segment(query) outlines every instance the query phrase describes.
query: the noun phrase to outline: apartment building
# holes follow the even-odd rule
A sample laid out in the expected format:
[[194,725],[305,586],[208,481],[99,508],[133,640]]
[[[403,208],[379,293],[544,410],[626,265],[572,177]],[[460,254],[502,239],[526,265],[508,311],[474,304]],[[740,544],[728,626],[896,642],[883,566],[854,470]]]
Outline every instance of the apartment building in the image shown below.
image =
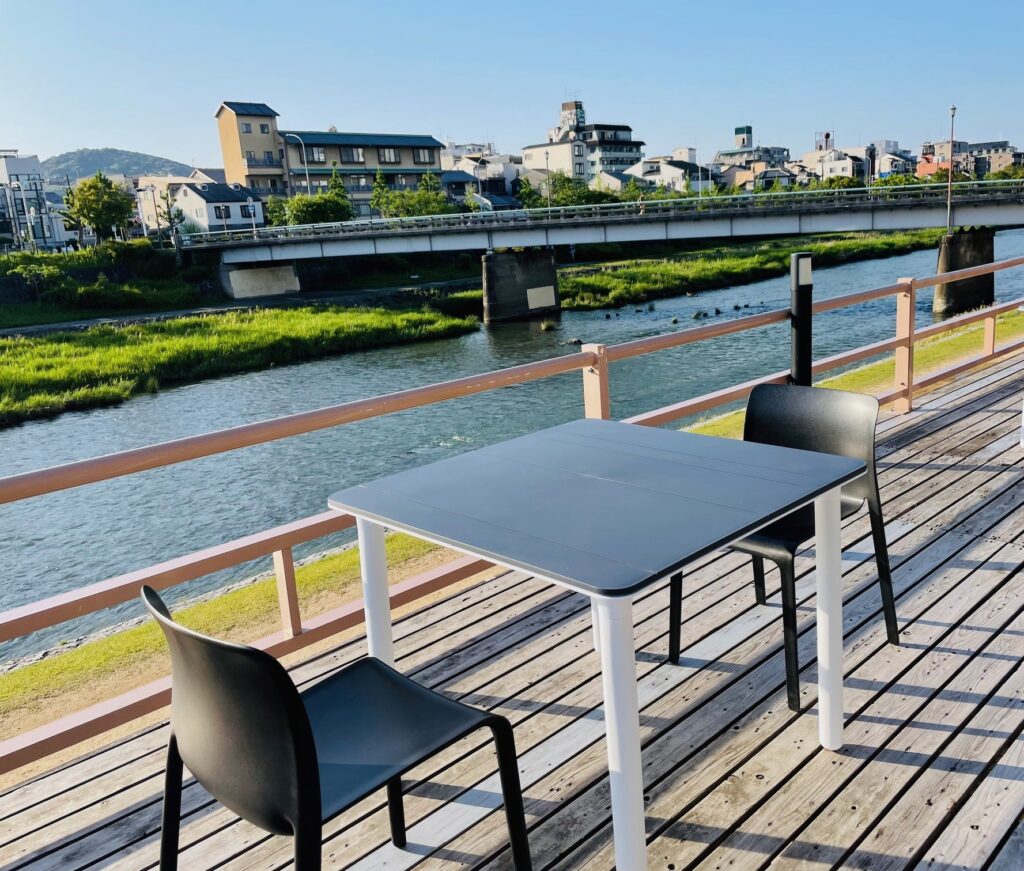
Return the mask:
[[562,103],[558,126],[548,130],[548,142],[527,146],[522,149],[524,169],[559,171],[588,183],[595,183],[603,172],[623,172],[643,159],[645,142],[635,139],[631,126],[618,124],[587,124],[583,101],[574,100]]
[[223,102],[217,111],[216,117],[223,156],[226,181],[248,187],[259,196],[278,195],[286,196],[301,192],[314,193],[325,188],[335,169],[342,176],[357,214],[366,216],[371,213],[369,202],[375,177],[378,172],[384,175],[390,188],[397,190],[416,188],[428,172],[440,177],[442,143],[431,135],[340,132],[333,128],[323,131],[278,129],[278,113],[263,103]]
[[750,124],[734,128],[734,148],[719,150],[711,163],[720,171],[732,166],[751,167],[755,164],[764,164],[769,167],[783,167],[790,159],[790,149],[779,146],[754,145],[753,128]]
[[19,248],[52,250],[63,247],[72,236],[65,229],[61,215],[46,196],[41,164],[37,155],[21,155],[17,149],[0,149],[0,237],[4,244]]

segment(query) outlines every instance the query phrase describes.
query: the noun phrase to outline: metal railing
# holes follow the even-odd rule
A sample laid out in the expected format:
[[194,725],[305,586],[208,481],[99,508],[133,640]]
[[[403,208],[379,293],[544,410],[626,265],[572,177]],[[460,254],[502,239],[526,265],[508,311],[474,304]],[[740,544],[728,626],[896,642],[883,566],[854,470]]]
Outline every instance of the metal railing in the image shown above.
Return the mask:
[[260,167],[279,168],[283,166],[283,162],[281,159],[273,158],[246,158],[246,163],[248,167]]
[[[0,479],[0,505],[358,421],[576,371],[582,372],[583,415],[610,419],[610,363],[794,320],[793,308],[780,309],[610,346],[590,344],[568,355],[198,435]],[[357,601],[307,619],[299,611],[292,547],[353,526],[353,516],[329,511],[0,613],[0,643],[136,598],[143,583],[163,589],[260,557],[272,556],[281,616],[282,631],[255,643],[276,656],[294,652],[362,622],[362,603]],[[897,283],[813,303],[811,313],[822,313],[892,296],[897,299],[895,336],[803,365],[816,375],[890,352],[896,352],[895,384],[878,399],[903,411],[911,410],[915,391],[992,360],[1024,349],[1024,339],[997,346],[996,318],[1024,304],[1024,297],[916,330],[914,323],[915,292],[935,285],[1024,266],[1024,256],[987,265],[921,278],[901,278]],[[0,773],[10,771],[167,705],[170,682],[165,678],[0,742]],[[914,347],[919,340],[977,322],[984,322],[981,353],[921,378],[914,377]],[[791,373],[787,370],[761,375],[747,381],[631,417],[626,422],[642,425],[661,425],[745,398],[754,385],[789,382]],[[487,567],[486,561],[464,558],[391,587],[392,606],[406,604],[466,578]]]
[[[921,184],[904,186],[753,193],[735,196],[709,196],[578,206],[451,214],[401,218],[379,218],[342,222],[262,228],[255,238],[260,241],[281,242],[322,237],[374,236],[405,233],[454,232],[492,228],[508,229],[529,226],[672,219],[781,214],[834,211],[841,208],[904,207],[945,204],[948,190],[946,184]],[[959,205],[1006,202],[1024,204],[1024,179],[961,182],[953,184],[954,204]],[[253,234],[211,232],[181,235],[181,245],[192,248],[210,245],[253,244]]]

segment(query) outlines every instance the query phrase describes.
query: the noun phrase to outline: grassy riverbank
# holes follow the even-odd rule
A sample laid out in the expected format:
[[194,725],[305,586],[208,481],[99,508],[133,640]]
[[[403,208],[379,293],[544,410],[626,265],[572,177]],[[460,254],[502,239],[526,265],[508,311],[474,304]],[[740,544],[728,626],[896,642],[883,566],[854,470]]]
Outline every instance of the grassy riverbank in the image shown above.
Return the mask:
[[863,233],[781,239],[752,244],[723,246],[657,261],[632,261],[604,265],[596,269],[566,269],[559,275],[559,289],[563,307],[572,310],[585,310],[624,306],[669,297],[756,282],[787,274],[790,268],[790,255],[802,251],[812,252],[817,268],[893,256],[936,247],[942,234],[938,229],[891,233]]
[[459,335],[479,328],[475,320],[448,316],[432,311],[401,311],[359,308],[320,307],[258,310],[182,318],[123,326],[102,326],[83,331],[58,332],[36,337],[0,338],[0,425],[8,425],[37,417],[53,416],[65,411],[118,403],[144,392],[153,392],[164,386],[355,351]]

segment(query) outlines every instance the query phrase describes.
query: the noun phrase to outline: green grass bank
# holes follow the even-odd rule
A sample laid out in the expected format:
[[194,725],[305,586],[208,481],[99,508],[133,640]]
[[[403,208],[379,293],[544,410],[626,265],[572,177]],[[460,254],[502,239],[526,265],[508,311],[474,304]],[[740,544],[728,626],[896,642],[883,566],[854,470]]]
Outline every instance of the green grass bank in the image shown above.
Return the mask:
[[118,403],[144,392],[153,392],[164,386],[344,353],[458,335],[478,329],[478,322],[470,318],[457,318],[430,310],[416,311],[359,308],[319,307],[243,311],[118,326],[101,326],[82,331],[58,332],[36,337],[0,338],[0,426],[53,415],[68,411]]

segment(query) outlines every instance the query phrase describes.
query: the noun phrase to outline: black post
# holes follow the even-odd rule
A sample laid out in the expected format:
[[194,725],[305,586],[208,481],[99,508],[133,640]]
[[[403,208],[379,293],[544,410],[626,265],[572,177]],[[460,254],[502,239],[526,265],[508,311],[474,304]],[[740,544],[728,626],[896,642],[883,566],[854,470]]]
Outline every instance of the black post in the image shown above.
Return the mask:
[[791,255],[791,369],[790,380],[794,385],[811,386],[812,348],[812,253],[803,252]]

